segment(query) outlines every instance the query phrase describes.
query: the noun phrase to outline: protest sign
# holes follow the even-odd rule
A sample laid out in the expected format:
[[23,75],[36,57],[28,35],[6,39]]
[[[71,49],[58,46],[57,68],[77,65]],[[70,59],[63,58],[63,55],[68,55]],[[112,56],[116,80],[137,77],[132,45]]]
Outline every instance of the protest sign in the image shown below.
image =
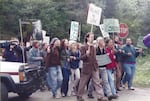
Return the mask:
[[108,55],[106,54],[102,55],[96,55],[96,59],[98,63],[98,66],[103,66],[108,64],[112,62],[111,61]]
[[72,20],[71,25],[70,36],[70,40],[72,40],[76,41],[78,38],[79,26],[79,22],[73,21]]
[[119,33],[120,31],[119,20],[117,19],[104,19],[104,28],[106,32],[111,33]]
[[104,29],[104,24],[102,24],[99,26],[102,34],[104,38],[107,37],[109,37],[109,35]]
[[91,3],[90,5],[89,3],[89,7],[87,19],[87,23],[93,25],[99,26],[101,17],[102,9],[99,7],[98,7]]

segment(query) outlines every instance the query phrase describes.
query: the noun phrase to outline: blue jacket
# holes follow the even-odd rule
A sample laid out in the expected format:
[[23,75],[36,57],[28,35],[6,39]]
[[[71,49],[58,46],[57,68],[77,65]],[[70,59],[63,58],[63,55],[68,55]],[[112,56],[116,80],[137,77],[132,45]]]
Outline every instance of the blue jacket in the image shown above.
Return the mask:
[[41,60],[39,60],[39,58],[40,56],[41,58],[39,49],[37,49],[33,47],[29,50],[28,57],[28,62],[29,64],[33,64],[37,66],[40,66],[41,64]]
[[71,59],[70,62],[70,68],[75,69],[79,68],[80,56],[80,54],[79,49],[78,51],[74,53],[71,51],[70,52],[70,56],[72,56],[76,57],[76,60]]
[[[138,53],[133,45],[124,45],[122,48],[124,52],[123,57],[123,62],[126,63],[136,63],[136,57],[139,55],[139,51]],[[129,53],[133,54],[130,56],[127,54]]]
[[10,49],[5,49],[5,51],[3,57],[4,59],[5,57],[5,61],[14,62],[18,62],[17,56],[15,52],[12,50],[11,52]]

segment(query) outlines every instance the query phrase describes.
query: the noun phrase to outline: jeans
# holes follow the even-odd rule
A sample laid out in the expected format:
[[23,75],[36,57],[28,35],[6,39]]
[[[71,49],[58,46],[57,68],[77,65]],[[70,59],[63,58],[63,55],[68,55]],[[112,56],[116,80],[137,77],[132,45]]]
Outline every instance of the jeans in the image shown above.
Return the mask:
[[111,89],[112,94],[115,95],[116,93],[116,91],[114,79],[114,70],[112,69],[107,69],[108,79],[109,84]]
[[129,64],[125,63],[124,62],[123,67],[124,74],[122,82],[124,85],[127,81],[128,83],[128,88],[131,88],[132,86],[133,79],[135,72],[135,66],[136,68],[135,64]]
[[67,68],[62,68],[63,81],[62,82],[61,89],[61,93],[62,93],[66,96],[67,96],[69,84],[69,82],[70,70]]
[[57,94],[57,90],[61,87],[63,78],[62,75],[61,67],[60,66],[57,66],[53,67],[49,67],[48,71],[49,79],[50,87],[54,96],[58,95]]
[[51,82],[49,77],[49,73],[46,73],[46,85],[48,88],[49,90],[50,88],[51,83],[49,82]]
[[100,67],[99,72],[100,70],[99,75],[102,80],[102,85],[104,92],[104,94],[108,95],[106,96],[111,96],[112,94],[109,82],[108,81],[108,76],[106,68],[104,67],[105,68],[101,68]]

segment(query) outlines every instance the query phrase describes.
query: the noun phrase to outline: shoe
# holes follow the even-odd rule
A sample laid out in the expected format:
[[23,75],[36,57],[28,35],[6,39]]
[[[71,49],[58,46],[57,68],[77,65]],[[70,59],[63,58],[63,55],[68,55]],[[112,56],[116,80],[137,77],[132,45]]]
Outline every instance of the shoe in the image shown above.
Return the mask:
[[58,95],[53,95],[54,100],[55,99],[57,99],[62,98]]
[[106,97],[102,97],[99,99],[96,100],[98,101],[108,101],[108,98]]
[[129,90],[135,90],[135,89],[131,87],[129,88],[127,89]]
[[73,90],[71,93],[71,96],[76,96],[76,94]]
[[66,97],[67,95],[63,93],[61,93],[62,98],[63,97]]
[[85,100],[81,97],[77,96],[77,101],[83,101]]
[[116,95],[112,95],[107,98],[109,99],[117,99],[118,97],[118,95],[114,94]]
[[93,98],[95,97],[91,94],[88,94],[88,98],[94,99]]
[[116,95],[110,95],[112,96],[108,96],[108,100],[117,99],[119,97]]
[[119,87],[118,89],[117,87],[117,91],[121,91],[123,90]]

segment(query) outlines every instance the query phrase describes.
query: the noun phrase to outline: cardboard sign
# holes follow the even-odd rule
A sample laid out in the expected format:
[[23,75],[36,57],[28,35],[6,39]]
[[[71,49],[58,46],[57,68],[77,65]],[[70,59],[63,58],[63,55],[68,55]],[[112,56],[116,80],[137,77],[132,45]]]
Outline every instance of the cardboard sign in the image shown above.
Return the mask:
[[102,55],[96,55],[96,59],[98,64],[98,66],[103,66],[108,64],[112,62],[111,61],[108,55],[106,54]]
[[109,37],[109,35],[104,29],[104,24],[100,24],[102,25],[99,25],[101,32],[104,38],[107,37]]
[[101,17],[102,9],[101,8],[96,6],[93,4],[89,4],[89,7],[87,19],[87,23],[90,24],[94,25],[99,26]]
[[117,19],[104,19],[104,28],[106,32],[111,33],[116,33],[114,32],[119,33],[120,31],[119,20]]
[[79,24],[79,22],[73,21],[72,20],[71,25],[70,36],[70,40],[72,40],[76,41],[78,38]]

